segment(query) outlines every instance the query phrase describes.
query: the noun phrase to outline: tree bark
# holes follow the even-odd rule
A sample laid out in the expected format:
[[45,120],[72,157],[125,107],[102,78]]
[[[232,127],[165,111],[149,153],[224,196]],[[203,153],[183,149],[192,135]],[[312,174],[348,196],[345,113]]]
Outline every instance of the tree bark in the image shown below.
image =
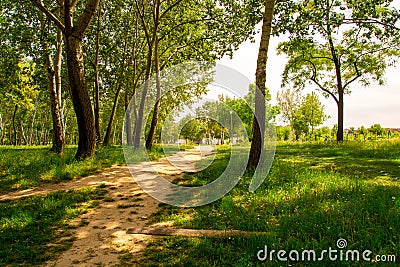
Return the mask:
[[344,96],[343,92],[339,92],[338,112],[338,125],[337,136],[337,140],[338,142],[342,142],[343,141],[344,123]]
[[133,140],[131,124],[131,116],[130,112],[131,112],[129,104],[129,99],[128,92],[125,92],[125,111],[126,109],[125,118],[125,130],[127,143],[128,145],[132,145],[133,144]]
[[58,30],[57,37],[57,50],[55,58],[53,63],[50,52],[47,45],[44,45],[46,53],[45,59],[48,75],[48,88],[50,95],[51,112],[52,116],[53,134],[53,143],[50,152],[54,152],[59,154],[63,154],[64,142],[64,134],[62,121],[61,102],[61,71],[62,49],[62,34],[61,30]]
[[21,138],[21,143],[22,145],[22,141],[23,139],[23,144],[26,145],[28,145],[28,142],[25,132],[23,125],[23,122],[21,118],[20,122]]
[[84,159],[94,154],[96,146],[96,137],[93,112],[87,84],[85,79],[84,58],[82,48],[82,44],[85,32],[91,21],[94,15],[100,0],[88,0],[87,4],[83,13],[77,20],[76,25],[73,25],[72,20],[75,7],[70,5],[69,1],[65,1],[65,37],[67,61],[68,73],[72,100],[77,119],[79,140],[78,141],[78,149],[76,153],[75,158],[79,160]]
[[160,13],[160,0],[157,0],[155,4],[154,17],[155,21],[154,22],[154,27],[151,39],[148,32],[147,27],[144,21],[144,14],[141,15],[142,22],[146,35],[148,47],[147,63],[146,67],[145,78],[145,82],[141,96],[139,107],[137,114],[137,118],[135,119],[134,132],[134,147],[138,149],[140,145],[141,133],[143,126],[143,120],[145,104],[149,84],[147,83],[150,78],[152,65],[153,49],[156,40],[155,36],[158,30],[159,21],[158,21]]
[[[36,118],[37,110],[35,107],[34,112],[32,118],[31,124],[30,126],[29,133],[28,144],[31,145],[33,144],[33,129],[36,122]],[[0,126],[0,130],[1,132],[1,128]]]
[[[342,142],[343,140],[343,133],[344,129],[343,125],[344,119],[344,91],[342,79],[341,68],[341,63],[336,51],[333,40],[330,25],[329,23],[327,26],[328,37],[328,41],[330,50],[335,67],[336,77],[336,84],[339,98],[337,103],[338,107],[338,123],[337,138],[337,142]],[[327,20],[328,22],[329,20],[329,16]]]
[[156,91],[157,89],[156,98],[156,102],[154,106],[152,119],[148,135],[146,141],[146,147],[149,151],[152,148],[156,129],[158,120],[158,116],[160,107],[161,97],[161,91],[160,76],[159,59],[158,36],[157,31],[155,35],[154,54],[154,62],[156,74]]
[[103,142],[104,147],[105,146],[109,145],[112,129],[113,123],[115,118],[116,110],[118,105],[118,101],[121,90],[121,85],[118,83],[113,105],[112,111],[110,117],[108,125]]
[[16,116],[18,109],[18,105],[15,105],[14,111],[12,119],[13,131],[13,145],[17,145],[17,131],[15,123]]
[[78,144],[78,150],[75,156],[76,159],[83,159],[90,156],[95,152],[96,144],[96,138],[94,120],[93,112],[85,77],[83,57],[82,46],[82,41],[72,36],[66,36],[66,46],[67,62],[70,86],[72,100],[77,119],[79,139]]
[[97,25],[96,42],[95,63],[94,61],[95,81],[94,103],[94,118],[95,122],[96,140],[99,145],[101,141],[100,122],[100,95],[99,90],[100,92],[99,81],[99,74],[98,65],[99,59],[100,41],[101,19],[101,4],[98,11]]
[[96,146],[96,137],[93,112],[88,89],[85,78],[84,61],[84,56],[82,50],[82,43],[87,29],[92,19],[96,12],[100,0],[87,0],[85,7],[82,13],[75,21],[75,25],[73,25],[76,6],[77,1],[64,0],[64,10],[63,23],[50,11],[44,7],[42,1],[38,0],[29,0],[44,14],[64,33],[68,75],[72,100],[77,119],[78,129],[79,134],[78,149],[76,153],[75,158],[79,160],[90,156],[94,154]]
[[272,22],[274,10],[275,0],[266,0],[265,10],[263,18],[262,31],[257,62],[256,77],[256,84],[258,88],[255,92],[255,115],[253,121],[253,134],[248,164],[247,168],[256,168],[259,162],[264,145],[265,127],[265,115],[266,107],[265,98],[266,66],[270,39],[272,28]]

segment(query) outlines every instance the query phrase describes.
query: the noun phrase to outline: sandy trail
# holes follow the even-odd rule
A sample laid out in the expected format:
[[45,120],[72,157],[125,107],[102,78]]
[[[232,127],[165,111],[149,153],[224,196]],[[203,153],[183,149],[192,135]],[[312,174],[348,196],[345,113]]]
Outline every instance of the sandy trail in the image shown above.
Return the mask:
[[[100,205],[90,212],[79,217],[72,221],[70,225],[77,226],[72,231],[76,239],[70,249],[66,251],[54,261],[48,262],[47,266],[114,266],[120,263],[119,257],[128,252],[134,255],[140,265],[139,259],[151,235],[127,234],[127,228],[145,227],[148,223],[148,217],[157,211],[159,202],[143,192],[139,186],[135,183],[127,166],[115,166],[104,170],[93,175],[73,181],[57,184],[48,184],[32,189],[15,192],[0,196],[0,200],[11,200],[34,195],[44,195],[52,192],[102,184],[106,184],[107,193]],[[196,162],[212,155],[212,151],[207,148],[197,149],[199,148],[179,152],[169,157],[158,160],[152,165],[160,174],[164,174],[166,178],[172,180],[184,172],[181,168],[187,171],[196,171]],[[139,163],[134,167],[141,176],[148,167],[148,163]],[[154,174],[149,173],[149,178]]]

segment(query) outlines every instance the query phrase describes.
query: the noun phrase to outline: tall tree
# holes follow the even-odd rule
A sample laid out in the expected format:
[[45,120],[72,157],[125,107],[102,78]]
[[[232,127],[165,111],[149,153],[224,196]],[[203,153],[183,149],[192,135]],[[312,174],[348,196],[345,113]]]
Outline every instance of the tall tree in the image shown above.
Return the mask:
[[[64,144],[64,137],[62,121],[61,82],[61,63],[63,47],[62,44],[62,34],[61,30],[54,29],[43,14],[35,14],[34,7],[30,5],[24,6],[17,3],[10,2],[0,7],[1,12],[0,17],[10,20],[9,23],[3,23],[2,28],[8,31],[8,37],[4,38],[8,43],[12,42],[20,54],[31,59],[35,65],[35,77],[39,87],[43,85],[48,88],[48,92],[41,95],[41,100],[47,100],[45,108],[39,99],[35,101],[32,116],[25,117],[25,122],[27,130],[27,143],[32,144],[34,137],[34,129],[37,123],[41,121],[40,116],[41,110],[50,106],[51,113],[53,121],[53,139],[51,151],[62,153]],[[62,17],[63,9],[61,5],[53,11],[60,17]],[[26,17],[27,13],[32,15]],[[46,98],[49,94],[49,99]]]
[[277,5],[278,13],[274,28],[276,33],[289,33],[289,41],[281,43],[277,50],[288,55],[289,59],[284,71],[282,84],[302,89],[309,82],[313,84],[327,96],[332,97],[337,105],[338,111],[338,122],[337,141],[343,141],[344,109],[344,95],[350,93],[350,85],[357,81],[365,86],[376,80],[380,85],[384,83],[384,74],[387,67],[393,65],[400,54],[399,40],[400,34],[397,26],[400,16],[398,10],[390,6],[391,0],[368,0],[364,1],[348,0],[341,1],[333,0],[310,1],[306,0],[292,0],[288,1],[282,1]]
[[79,137],[78,144],[78,149],[74,158],[83,159],[94,154],[96,146],[96,137],[93,111],[88,89],[85,78],[84,55],[82,49],[82,45],[86,30],[95,14],[100,0],[87,0],[84,9],[80,15],[76,17],[77,4],[78,0],[65,0],[63,4],[64,11],[63,18],[60,18],[43,5],[42,1],[38,0],[29,0],[43,13],[62,31],[64,35],[68,74],[71,95],[78,126]]
[[151,7],[152,20],[153,24],[151,29],[150,26],[146,21],[145,6],[143,1],[140,7],[136,1],[136,8],[145,34],[147,46],[147,60],[145,74],[145,83],[142,91],[139,105],[137,115],[137,119],[135,120],[134,135],[134,145],[136,149],[140,146],[141,136],[143,125],[143,119],[145,107],[146,97],[148,92],[149,86],[148,82],[151,76],[151,72],[153,61],[153,49],[156,41],[156,37],[158,30],[160,17],[160,13],[161,1],[156,0]]
[[260,160],[262,150],[264,146],[265,126],[265,117],[266,105],[265,100],[266,66],[267,61],[269,44],[272,30],[272,23],[274,12],[275,0],[267,0],[265,6],[260,43],[257,62],[256,77],[256,84],[259,90],[255,90],[255,114],[253,122],[253,134],[248,165],[249,168],[256,168]]
[[[48,79],[48,89],[50,96],[50,102],[52,118],[53,132],[52,146],[50,150],[51,152],[55,152],[59,154],[63,154],[64,144],[64,133],[62,119],[62,103],[61,80],[61,74],[62,54],[63,50],[62,39],[63,38],[61,30],[57,28],[57,35],[54,42],[55,46],[55,54],[52,58],[52,50],[50,49],[48,41],[43,38],[41,39],[44,60],[47,71]],[[48,30],[44,17],[41,21],[43,27],[41,37],[47,36]],[[59,14],[63,13],[60,7]]]

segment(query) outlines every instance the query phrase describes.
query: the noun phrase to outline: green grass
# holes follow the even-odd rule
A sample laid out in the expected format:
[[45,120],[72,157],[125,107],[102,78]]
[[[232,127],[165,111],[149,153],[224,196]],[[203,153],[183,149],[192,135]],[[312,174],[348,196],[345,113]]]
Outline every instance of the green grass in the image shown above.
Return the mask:
[[[269,235],[250,238],[237,237],[225,238],[207,238],[167,237],[152,242],[146,249],[144,262],[149,266],[256,266],[262,264],[256,257],[257,252],[266,245],[271,249],[298,250],[313,249],[318,252],[331,247],[336,250],[336,241],[340,238],[345,238],[348,243],[347,249],[372,250],[374,256],[378,254],[397,255],[397,263],[385,263],[384,266],[397,266],[400,259],[400,139],[391,141],[330,143],[278,143],[275,161],[268,176],[262,186],[254,193],[247,192],[252,174],[245,175],[240,182],[230,193],[214,203],[199,208],[180,208],[163,205],[160,212],[153,217],[153,221],[172,221],[176,227],[200,229],[231,229],[269,232]],[[217,159],[208,169],[196,174],[188,174],[178,183],[193,185],[205,184],[215,179],[223,170],[229,159],[229,151],[225,150],[219,152]],[[280,262],[276,260],[264,263],[269,266],[376,266],[376,263],[343,261],[301,262]]]
[[[99,149],[96,153],[96,156],[83,161],[75,161],[74,156],[77,147],[69,147],[65,148],[64,155],[60,156],[56,154],[47,152],[50,148],[46,146],[32,147],[17,147],[7,146],[5,147],[0,147],[0,194],[4,194],[8,192],[20,190],[38,186],[45,183],[57,183],[79,177],[83,177],[92,174],[97,170],[109,167],[115,164],[121,165],[126,163],[121,146],[113,146]],[[152,160],[162,157],[163,152],[160,146],[155,146],[149,154]]]
[[80,189],[53,193],[46,196],[37,196],[11,201],[0,201],[0,265],[37,265],[53,258],[59,253],[68,249],[71,245],[74,239],[69,230],[68,222],[79,215],[98,205],[98,199],[102,198],[106,191],[105,189],[97,188],[82,188]]
[[[7,265],[36,265],[44,263],[70,247],[73,241],[73,237],[69,230],[68,221],[98,205],[100,200],[107,202],[111,200],[103,197],[106,192],[106,185],[102,184],[95,188],[83,188],[75,190],[61,191],[42,196],[28,197],[11,201],[0,201],[0,266]],[[45,146],[33,147],[20,147],[2,146],[0,150],[0,194],[5,194],[9,192],[25,189],[48,183],[57,183],[89,175],[96,171],[116,164],[120,165],[125,164],[125,158],[121,147],[114,146],[98,149],[95,156],[83,161],[74,160],[75,147],[67,147],[62,156],[48,152],[49,147]],[[150,159],[154,160],[164,156],[164,152],[160,146],[155,146],[149,154]],[[90,222],[82,220],[80,225],[85,225]],[[142,157],[137,156],[138,160]]]

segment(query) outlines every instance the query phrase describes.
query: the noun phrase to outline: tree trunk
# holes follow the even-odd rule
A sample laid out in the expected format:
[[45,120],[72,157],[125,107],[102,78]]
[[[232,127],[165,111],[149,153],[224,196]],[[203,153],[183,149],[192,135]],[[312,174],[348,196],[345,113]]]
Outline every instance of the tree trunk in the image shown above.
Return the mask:
[[145,102],[148,90],[148,80],[150,79],[152,60],[152,53],[153,45],[149,45],[148,50],[149,48],[148,55],[147,64],[145,76],[145,82],[141,96],[139,107],[139,109],[137,113],[137,118],[135,119],[134,132],[134,146],[135,148],[139,148],[140,144],[141,133],[143,125],[143,121]]
[[337,136],[337,140],[338,142],[342,142],[343,141],[344,123],[344,98],[343,91],[339,92],[338,113],[338,125]]
[[[33,144],[33,130],[36,120],[37,109],[35,107],[34,112],[32,116],[32,119],[30,127],[29,132],[28,144],[31,145]],[[1,128],[0,126],[0,130],[1,132]]]
[[145,29],[148,47],[147,63],[145,75],[145,82],[141,96],[138,113],[137,114],[137,118],[135,119],[134,134],[134,147],[138,149],[140,145],[141,133],[143,126],[143,120],[145,104],[149,84],[147,83],[150,78],[152,65],[152,59],[153,49],[156,39],[155,37],[157,33],[158,29],[160,9],[160,0],[156,0],[155,8],[154,13],[154,27],[151,39],[148,33],[147,28],[144,22],[144,18],[142,18],[143,27]]
[[94,103],[94,114],[95,124],[96,140],[99,145],[101,141],[100,124],[100,95],[99,90],[100,92],[99,83],[99,74],[98,65],[99,59],[100,41],[101,19],[101,7],[100,5],[98,12],[97,24],[96,43],[96,49],[94,66],[95,74],[95,82]]
[[149,151],[151,149],[153,145],[154,137],[157,125],[161,98],[161,92],[160,75],[159,71],[160,71],[159,65],[158,36],[157,32],[156,31],[155,37],[154,56],[154,60],[156,75],[156,88],[157,92],[156,97],[156,102],[154,106],[152,119],[149,132],[146,141],[146,147]]
[[85,78],[84,59],[82,48],[82,44],[85,33],[96,11],[100,0],[88,0],[83,12],[76,21],[76,25],[73,25],[73,20],[75,8],[69,1],[65,1],[64,7],[65,13],[64,19],[65,23],[65,39],[67,60],[68,74],[72,100],[77,119],[79,140],[78,141],[78,149],[76,153],[75,158],[79,160],[84,159],[94,154],[96,146],[96,138],[94,118],[89,92]]
[[272,22],[274,10],[275,0],[266,0],[265,10],[263,18],[262,32],[257,62],[256,77],[256,84],[258,88],[255,92],[255,115],[253,121],[253,134],[248,164],[247,168],[256,168],[259,162],[264,145],[265,127],[265,115],[266,107],[265,98],[266,66],[270,39],[272,28]]
[[126,92],[125,95],[125,111],[126,109],[125,118],[125,128],[127,144],[130,145],[134,144],[133,143],[133,140],[131,124],[131,116],[130,112],[131,112],[129,104],[129,99],[128,92]]
[[28,142],[25,132],[23,125],[23,122],[21,118],[20,122],[21,138],[22,140],[21,139],[21,143],[22,145],[22,141],[23,139],[24,145],[26,145],[28,144]]
[[53,143],[50,152],[54,152],[59,154],[63,154],[64,142],[64,134],[62,121],[61,102],[61,71],[62,49],[62,34],[60,30],[58,30],[57,39],[57,50],[56,55],[54,60],[54,64],[47,46],[48,45],[44,45],[47,54],[45,58],[48,74],[48,88],[50,95],[51,112],[52,116],[53,136]]
[[76,159],[83,159],[94,154],[96,146],[96,138],[93,112],[85,77],[83,57],[82,46],[82,41],[77,39],[75,36],[66,36],[66,50],[68,71],[72,100],[77,119],[79,139],[78,144],[78,149],[75,156]]
[[17,145],[17,131],[15,123],[16,116],[18,109],[18,105],[15,105],[14,111],[12,119],[13,131],[13,145]]
[[118,105],[118,101],[121,90],[121,85],[119,84],[117,84],[117,88],[115,96],[112,110],[109,121],[105,136],[103,141],[103,145],[105,146],[109,145],[111,134],[113,123],[115,118],[116,110]]
[[342,143],[343,139],[343,134],[344,108],[343,109],[344,92],[342,80],[341,67],[341,63],[336,51],[334,44],[330,27],[330,25],[327,25],[328,39],[331,54],[334,62],[336,75],[336,84],[339,98],[337,102],[338,108],[338,120],[337,141]]

